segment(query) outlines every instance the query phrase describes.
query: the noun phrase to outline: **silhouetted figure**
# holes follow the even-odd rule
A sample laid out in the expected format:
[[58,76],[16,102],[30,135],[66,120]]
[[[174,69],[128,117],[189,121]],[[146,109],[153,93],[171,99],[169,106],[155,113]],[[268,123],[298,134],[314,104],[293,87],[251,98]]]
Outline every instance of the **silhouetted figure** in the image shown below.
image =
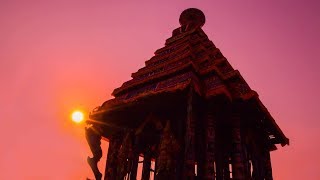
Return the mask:
[[93,156],[91,159],[88,155],[87,160],[87,161],[91,168],[93,172],[96,179],[97,180],[101,180],[102,176],[102,175],[99,170],[97,164],[101,158],[102,156],[101,141],[101,131],[96,127],[92,124],[88,124],[88,125],[85,129],[86,138],[92,152]]

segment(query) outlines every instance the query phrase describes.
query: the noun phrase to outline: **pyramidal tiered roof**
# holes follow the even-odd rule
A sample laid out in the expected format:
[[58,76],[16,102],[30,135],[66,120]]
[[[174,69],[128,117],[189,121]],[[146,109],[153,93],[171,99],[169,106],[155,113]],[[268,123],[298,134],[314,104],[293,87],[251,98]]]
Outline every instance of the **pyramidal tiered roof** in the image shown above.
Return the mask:
[[184,13],[180,16],[180,22],[181,26],[173,31],[172,36],[165,41],[165,46],[155,51],[155,55],[150,59],[145,62],[145,66],[132,74],[132,79],[122,84],[122,86],[114,90],[112,94],[115,98],[107,101],[92,112],[90,118],[97,119],[98,115],[105,112],[129,103],[133,103],[147,96],[153,96],[162,93],[174,92],[185,88],[191,85],[199,95],[206,99],[219,95],[223,95],[227,97],[231,100],[240,99],[247,101],[252,101],[259,111],[263,112],[265,120],[264,124],[267,128],[268,133],[274,138],[274,143],[289,144],[288,140],[277,125],[271,115],[260,101],[256,92],[252,90],[243,78],[240,73],[231,66],[228,61],[221,52],[208,37],[201,28],[204,24],[205,18],[202,12],[196,9],[189,9],[188,14]]

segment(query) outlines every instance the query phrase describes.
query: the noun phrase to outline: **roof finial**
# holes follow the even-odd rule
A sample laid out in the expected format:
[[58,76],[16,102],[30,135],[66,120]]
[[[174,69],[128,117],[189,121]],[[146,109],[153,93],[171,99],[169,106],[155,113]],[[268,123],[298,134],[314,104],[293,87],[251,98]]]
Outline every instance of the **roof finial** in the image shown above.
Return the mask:
[[181,26],[183,26],[202,27],[205,23],[205,17],[204,13],[200,10],[195,8],[191,8],[184,10],[181,14],[179,20]]

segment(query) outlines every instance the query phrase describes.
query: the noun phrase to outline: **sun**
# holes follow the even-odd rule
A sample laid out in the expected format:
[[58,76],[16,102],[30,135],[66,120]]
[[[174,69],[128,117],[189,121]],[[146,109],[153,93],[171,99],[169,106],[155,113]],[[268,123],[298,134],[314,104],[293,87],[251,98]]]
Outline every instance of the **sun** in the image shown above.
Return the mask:
[[81,123],[84,119],[84,113],[80,111],[74,111],[71,116],[72,120],[73,121],[77,123]]

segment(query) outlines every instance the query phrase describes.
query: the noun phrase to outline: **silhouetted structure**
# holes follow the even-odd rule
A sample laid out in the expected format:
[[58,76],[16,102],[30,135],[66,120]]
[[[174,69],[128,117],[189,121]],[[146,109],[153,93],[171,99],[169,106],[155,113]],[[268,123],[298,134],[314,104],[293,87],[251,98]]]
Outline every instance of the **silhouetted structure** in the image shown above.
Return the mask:
[[[259,99],[257,93],[250,88],[238,71],[233,69],[227,60],[208,38],[201,28],[205,22],[205,16],[200,10],[192,8],[183,11],[179,19],[181,26],[173,31],[172,36],[166,40],[165,47],[158,49],[150,60],[145,62],[146,66],[132,74],[132,79],[113,91],[114,98],[105,102],[90,114],[90,127],[86,130],[92,132],[98,129],[91,139],[87,138],[94,156],[89,162],[95,173],[97,179],[102,179],[92,162],[101,157],[97,134],[109,139],[109,147],[105,172],[105,179],[136,179],[139,155],[144,157],[142,175],[142,180],[150,179],[150,172],[154,171],[156,180],[205,179],[230,180],[228,179],[242,180],[246,179],[268,180],[272,179],[272,172],[269,152],[276,149],[275,144],[287,145],[289,141],[282,132],[268,111]],[[151,160],[155,161],[155,169],[151,169]]]

